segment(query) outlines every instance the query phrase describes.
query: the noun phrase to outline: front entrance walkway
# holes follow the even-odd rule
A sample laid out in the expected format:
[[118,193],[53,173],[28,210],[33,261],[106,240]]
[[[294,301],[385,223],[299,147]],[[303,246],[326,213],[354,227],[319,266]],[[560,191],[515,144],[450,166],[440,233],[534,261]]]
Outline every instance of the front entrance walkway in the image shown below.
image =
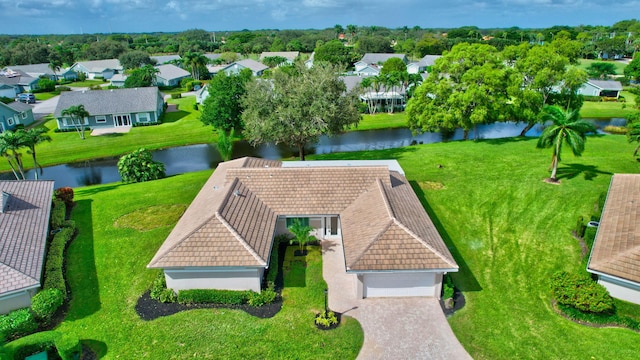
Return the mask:
[[357,275],[346,273],[342,240],[322,240],[323,256],[323,275],[329,287],[329,307],[333,310],[355,318],[361,323],[364,333],[364,343],[357,359],[471,359],[453,333],[441,309],[437,299],[422,297],[356,299]]

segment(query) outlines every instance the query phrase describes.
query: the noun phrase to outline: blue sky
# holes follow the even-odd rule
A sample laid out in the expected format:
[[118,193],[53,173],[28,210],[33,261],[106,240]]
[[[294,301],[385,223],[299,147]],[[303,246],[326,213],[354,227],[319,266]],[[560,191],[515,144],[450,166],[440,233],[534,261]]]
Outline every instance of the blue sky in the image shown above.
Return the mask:
[[323,29],[337,24],[346,25],[398,27],[419,25],[424,28],[443,27],[447,28],[474,25],[481,28],[500,27],[542,28],[557,25],[611,25],[618,21],[632,18],[640,13],[640,0],[487,0],[481,1],[453,0],[237,0],[0,0],[0,10],[4,15],[0,27],[0,34],[48,34],[52,33],[71,34],[88,33],[178,31],[196,28],[212,31],[255,29]]

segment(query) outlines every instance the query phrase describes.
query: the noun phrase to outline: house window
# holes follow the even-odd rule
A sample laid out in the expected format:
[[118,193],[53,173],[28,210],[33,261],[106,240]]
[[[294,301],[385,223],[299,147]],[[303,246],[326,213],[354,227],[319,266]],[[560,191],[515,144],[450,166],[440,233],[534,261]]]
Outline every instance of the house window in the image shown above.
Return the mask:
[[7,117],[7,124],[10,126],[14,125],[14,121],[13,117],[9,117],[8,119]]
[[95,116],[96,123],[106,123],[107,119],[106,121],[106,116],[102,115],[99,115]]
[[27,117],[27,112],[23,112],[22,115],[22,119],[26,119]]
[[138,112],[137,117],[138,122],[149,122],[150,120],[149,113],[139,113]]
[[309,218],[300,218],[292,217],[290,218],[286,218],[286,224],[287,228],[293,224],[293,223],[296,219],[300,220],[302,225],[305,226],[309,226]]
[[[63,120],[63,125],[66,126],[73,126],[78,125],[80,124],[76,121],[75,125],[74,122],[71,118],[67,117],[64,117]],[[84,117],[83,120],[84,125],[88,125],[88,118]]]

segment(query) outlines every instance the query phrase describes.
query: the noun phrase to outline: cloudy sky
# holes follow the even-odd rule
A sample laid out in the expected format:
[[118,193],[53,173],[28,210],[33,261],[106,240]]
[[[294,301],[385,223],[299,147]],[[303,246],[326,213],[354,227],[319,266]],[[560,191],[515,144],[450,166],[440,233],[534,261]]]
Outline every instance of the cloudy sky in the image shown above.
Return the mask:
[[474,25],[481,28],[517,26],[523,28],[541,28],[556,25],[611,25],[618,21],[637,17],[640,12],[640,0],[499,0],[0,0],[0,10],[4,16],[0,26],[0,34],[38,34],[59,33],[66,34],[128,32],[179,31],[196,28],[212,31],[253,29],[321,29],[341,25],[354,24],[359,26],[412,27],[416,25],[424,28],[451,27]]

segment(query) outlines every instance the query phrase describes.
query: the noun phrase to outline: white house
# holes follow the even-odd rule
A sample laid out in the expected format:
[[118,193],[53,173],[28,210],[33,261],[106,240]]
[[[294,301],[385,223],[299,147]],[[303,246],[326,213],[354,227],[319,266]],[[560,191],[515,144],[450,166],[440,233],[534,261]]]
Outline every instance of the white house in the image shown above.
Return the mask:
[[230,64],[218,71],[223,71],[228,74],[226,75],[237,74],[244,69],[250,69],[254,77],[255,76],[261,76],[266,69],[267,71],[268,66],[254,60],[250,59],[243,59]]
[[440,55],[425,55],[420,61],[416,62],[409,63],[407,66],[407,72],[410,74],[417,74],[426,72],[429,67],[434,65],[437,59],[443,57]]
[[619,98],[620,93],[623,89],[622,85],[619,81],[609,80],[603,80],[589,79],[578,91],[579,94],[589,96],[597,96],[606,97]]
[[[406,64],[408,63],[408,59],[405,54],[372,53],[366,53],[358,62],[354,63],[355,73],[361,75],[377,75],[382,67],[382,64],[391,58],[399,58]],[[372,73],[372,69],[377,69],[377,73]]]
[[458,266],[404,175],[401,166],[394,160],[364,161],[299,161],[285,162],[253,158],[242,158],[221,163],[201,190],[150,262],[147,268],[163,269],[168,287],[175,290],[202,288],[260,291],[264,272],[268,269],[274,236],[288,232],[287,224],[296,218],[309,224],[318,238],[342,240],[346,272],[357,275],[357,297],[440,296],[443,273],[458,271]]
[[587,268],[588,271],[598,276],[598,283],[606,287],[613,297],[640,305],[640,206],[640,174],[615,174],[612,178],[590,257]]
[[105,60],[84,61],[78,62],[71,66],[70,70],[77,72],[81,72],[85,74],[88,79],[103,78],[108,80],[115,74],[123,72],[123,68],[118,59],[107,59]]

